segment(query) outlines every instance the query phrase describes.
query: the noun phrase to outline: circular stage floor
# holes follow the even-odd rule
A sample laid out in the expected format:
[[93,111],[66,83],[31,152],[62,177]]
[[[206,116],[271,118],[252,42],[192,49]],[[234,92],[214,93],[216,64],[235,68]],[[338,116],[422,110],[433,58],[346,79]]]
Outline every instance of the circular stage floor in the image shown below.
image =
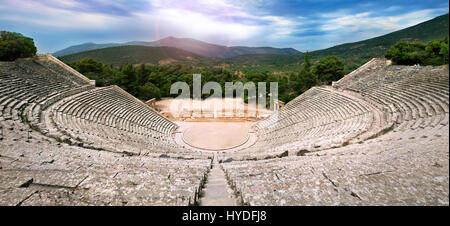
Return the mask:
[[233,148],[243,144],[247,141],[249,137],[248,132],[252,123],[246,122],[193,122],[191,123],[184,123],[185,129],[183,133],[183,141],[190,146],[202,149],[209,150],[220,150]]

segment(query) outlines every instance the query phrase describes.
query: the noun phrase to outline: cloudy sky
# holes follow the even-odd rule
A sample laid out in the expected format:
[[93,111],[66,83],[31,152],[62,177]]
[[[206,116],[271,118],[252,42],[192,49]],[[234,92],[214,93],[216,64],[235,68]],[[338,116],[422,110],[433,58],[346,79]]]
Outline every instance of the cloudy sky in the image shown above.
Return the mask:
[[337,1],[331,0],[299,0],[295,1],[265,0],[122,0],[41,0],[37,1],[27,0],[0,0],[0,30],[15,31],[34,38],[40,53],[53,52],[72,45],[88,42],[102,43],[134,41],[151,41],[170,36],[194,38],[200,40],[229,46],[236,45],[286,47],[293,47],[300,51],[310,51],[324,48],[343,43],[357,41],[381,35],[425,21],[448,12],[449,2],[440,0],[394,0],[386,1],[364,0],[360,1],[350,0]]

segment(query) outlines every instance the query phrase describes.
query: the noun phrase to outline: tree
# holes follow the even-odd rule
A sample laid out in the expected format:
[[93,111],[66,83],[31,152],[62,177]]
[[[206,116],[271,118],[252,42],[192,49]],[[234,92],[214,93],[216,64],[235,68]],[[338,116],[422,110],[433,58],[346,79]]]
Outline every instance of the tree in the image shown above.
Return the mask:
[[128,92],[133,95],[136,95],[137,93],[137,89],[136,89],[138,84],[137,83],[135,70],[131,64],[127,64],[121,68],[121,73],[124,75],[121,81],[120,82],[122,86],[121,87],[125,89]]
[[101,73],[103,70],[103,64],[94,60],[90,58],[84,58],[84,59],[80,61],[73,64],[74,68],[82,74],[90,72],[97,73]]
[[425,50],[426,54],[422,62],[425,65],[441,65],[444,63],[444,59],[442,54],[440,53],[441,51],[441,43],[444,41],[436,39],[429,42],[428,43],[425,48]]
[[336,81],[343,77],[344,73],[344,65],[343,63],[338,57],[334,56],[326,56],[328,57],[321,58],[318,63],[314,66],[313,71],[320,83],[325,84],[331,84],[332,81]]
[[408,47],[408,43],[403,41],[399,41],[401,42],[398,42],[394,45],[386,52],[385,57],[386,58],[392,60],[394,64],[398,64],[400,62],[404,62],[406,58],[406,50]]
[[298,81],[298,86],[300,93],[298,94],[300,94],[306,91],[312,87],[316,85],[317,85],[318,81],[316,74],[312,73],[311,71],[307,71],[304,69],[302,69],[299,74]]
[[161,97],[160,89],[153,84],[154,83],[147,82],[144,86],[140,86],[139,89],[139,93],[138,98],[144,101],[151,100],[149,99],[155,98],[159,100]]
[[448,37],[449,36],[445,37],[442,43],[441,42],[440,53],[443,57],[443,62],[444,64],[448,64],[449,62],[449,44]]
[[415,42],[407,43],[409,42],[400,41],[394,45],[386,52],[385,57],[391,60],[395,64],[407,65],[420,64],[434,64],[432,59],[430,59],[434,57],[434,48],[435,42],[431,41],[428,46],[420,42]]
[[307,51],[304,56],[304,63],[303,67],[298,74],[297,78],[296,76],[296,81],[295,88],[298,94],[300,94],[306,91],[317,84],[318,80],[316,74],[312,73],[311,70],[311,64],[309,54]]
[[288,77],[284,76],[280,76],[279,79],[278,84],[279,82],[278,87],[278,89],[280,94],[284,93],[288,90],[288,86],[289,80],[288,82]]
[[0,31],[0,61],[13,61],[19,58],[31,57],[36,55],[37,49],[32,38],[26,37],[19,33],[10,32],[6,31]]
[[425,50],[427,54],[427,56],[432,57],[441,55],[440,54],[440,50],[442,41],[437,39],[429,42],[428,43],[425,48]]
[[107,86],[111,85],[112,81],[112,77],[113,78],[115,73],[117,73],[117,71],[112,69],[110,66],[106,65],[104,65],[103,68],[102,72],[101,72],[99,77],[100,81],[99,80],[100,84],[98,84],[96,83],[97,86]]
[[148,79],[150,72],[145,65],[146,64],[142,64],[136,69],[137,83],[138,85],[142,85],[146,83]]
[[299,90],[298,84],[299,78],[299,73],[292,73],[289,75],[289,79],[288,88],[290,90]]
[[310,72],[311,70],[311,64],[309,54],[309,52],[306,52],[304,56],[304,64],[303,69],[306,71]]
[[448,47],[448,38],[441,39],[443,40],[438,39],[430,41],[426,45],[422,43],[418,42],[406,43],[408,42],[401,41],[397,43],[390,48],[385,55],[385,57],[392,60],[394,64],[409,65],[417,64],[430,65],[441,65],[448,62],[448,51],[446,56],[446,44]]

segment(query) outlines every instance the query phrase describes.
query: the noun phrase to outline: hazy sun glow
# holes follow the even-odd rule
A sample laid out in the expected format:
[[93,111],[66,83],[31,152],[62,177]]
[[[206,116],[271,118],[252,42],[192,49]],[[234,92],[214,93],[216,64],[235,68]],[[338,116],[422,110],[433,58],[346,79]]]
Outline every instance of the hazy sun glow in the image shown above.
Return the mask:
[[387,33],[410,26],[448,12],[448,1],[418,1],[412,3],[406,0],[399,0],[380,3],[374,0],[364,0],[357,2],[346,0],[337,2],[333,1],[286,1],[264,0],[194,0],[190,1],[176,0],[117,0],[113,1],[97,0],[66,0],[62,1],[50,0],[35,1],[29,0],[0,0],[0,29],[16,31],[34,37],[40,52],[52,52],[68,46],[88,42],[106,43],[111,42],[142,41],[152,41],[169,36],[193,38],[208,42],[231,46],[232,45],[290,47],[302,51],[319,49],[346,42],[356,41]]

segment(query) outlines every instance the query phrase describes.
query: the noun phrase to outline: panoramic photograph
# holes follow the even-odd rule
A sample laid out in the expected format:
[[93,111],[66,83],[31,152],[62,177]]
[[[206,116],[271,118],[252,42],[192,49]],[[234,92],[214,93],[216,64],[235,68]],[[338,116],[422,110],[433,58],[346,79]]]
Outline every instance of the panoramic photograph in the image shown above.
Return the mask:
[[[185,206],[178,218],[183,221],[246,220],[263,223],[274,206],[449,206],[449,0],[346,1],[202,0],[147,0],[115,1],[95,0],[0,0],[0,206]],[[223,212],[197,213],[188,208],[213,209],[213,206],[244,207],[236,216]],[[254,206],[262,207],[252,212]]]

